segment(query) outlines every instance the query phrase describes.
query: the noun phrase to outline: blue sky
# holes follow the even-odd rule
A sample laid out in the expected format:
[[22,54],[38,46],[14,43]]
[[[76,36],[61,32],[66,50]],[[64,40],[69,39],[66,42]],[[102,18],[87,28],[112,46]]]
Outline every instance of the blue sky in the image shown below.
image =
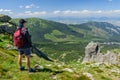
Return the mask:
[[1,0],[0,3],[0,13],[9,15],[13,17],[49,17],[62,16],[67,17],[65,16],[79,17],[77,16],[82,17],[101,16],[106,16],[110,17],[119,16],[120,14],[120,0]]

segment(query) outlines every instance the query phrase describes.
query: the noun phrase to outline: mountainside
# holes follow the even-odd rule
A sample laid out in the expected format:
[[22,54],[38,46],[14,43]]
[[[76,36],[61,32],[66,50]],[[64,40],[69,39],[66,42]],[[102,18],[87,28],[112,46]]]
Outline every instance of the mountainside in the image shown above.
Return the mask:
[[110,42],[108,41],[114,41],[112,42],[118,41],[119,43],[120,36],[119,38],[120,32],[120,27],[118,26],[116,26],[106,22],[87,22],[89,23],[85,23],[78,25],[70,25],[74,27],[73,28],[75,27],[77,31],[78,31],[82,30],[85,34],[86,32],[86,38],[89,37],[89,40],[104,42],[104,41],[108,42],[106,41]]
[[[101,42],[101,43],[106,42],[119,42],[120,36],[119,37],[120,32],[120,28],[117,26],[113,25],[109,23],[103,22],[90,22],[77,25],[68,25],[60,23],[47,20],[45,20],[37,18],[27,18],[27,26],[32,36],[32,38],[33,44],[40,48],[42,51],[46,53],[51,57],[60,60],[67,62],[74,60],[78,60],[82,56],[84,56],[84,48],[90,41]],[[116,45],[112,45],[110,46],[108,45],[107,47],[105,46],[102,47],[102,51],[105,51],[109,49],[113,48],[113,46],[116,46],[117,48],[120,47]],[[18,26],[19,19],[12,19],[12,21],[10,22],[16,23]]]
[[[37,18],[29,18],[25,19],[28,21],[27,27],[29,27],[29,29],[32,35],[33,39],[33,41],[38,43],[43,42],[60,42],[64,43],[68,42],[69,44],[69,42],[78,43],[82,41],[87,42],[92,41],[90,40],[103,42],[106,41],[120,41],[117,39],[120,39],[119,34],[120,36],[120,27],[118,26],[116,26],[106,22],[90,22],[77,25],[68,25],[56,22],[45,20]],[[18,20],[20,19],[14,19],[11,21],[18,23]]]
[[[76,32],[69,28],[68,25],[64,24],[51,21],[41,19],[37,18],[29,18],[25,20],[29,21],[28,22],[27,27],[29,27],[29,29],[32,35],[34,43],[35,42],[47,42],[45,41],[49,42],[47,41],[59,42],[63,42],[70,41],[75,40],[71,38],[73,38],[77,39],[78,38],[82,38],[83,36],[83,34],[79,33]],[[15,20],[17,24],[18,22],[19,21],[15,19],[14,21],[13,19],[13,23]]]
[[12,18],[6,15],[0,14],[0,48],[3,48],[9,44],[13,44],[12,43],[11,39],[12,41],[12,36],[11,36],[15,30],[17,28],[15,27],[16,25],[10,22],[11,19]]
[[[21,72],[18,67],[17,60],[17,52],[13,50],[5,50],[0,48],[0,80],[118,80],[120,79],[119,70],[120,67],[115,65],[108,65],[96,63],[86,64],[81,64],[80,62],[72,61],[67,64],[66,64],[63,62],[61,62],[57,61],[52,63],[50,62],[44,61],[46,60],[41,59],[35,55],[33,54],[32,53],[31,62],[31,66],[35,68],[37,72],[29,74],[27,70]],[[25,61],[24,63],[25,58],[23,56],[23,65],[25,65]]]

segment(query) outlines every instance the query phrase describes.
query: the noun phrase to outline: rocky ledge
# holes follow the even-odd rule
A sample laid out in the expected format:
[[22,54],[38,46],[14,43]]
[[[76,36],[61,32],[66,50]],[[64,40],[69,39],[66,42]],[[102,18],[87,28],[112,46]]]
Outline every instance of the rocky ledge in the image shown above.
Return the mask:
[[6,15],[0,14],[0,33],[8,33],[12,34],[14,32],[15,28],[15,24],[11,23],[10,21],[12,18]]
[[110,51],[106,51],[108,52],[104,54],[100,52],[100,48],[98,44],[99,43],[91,42],[86,46],[85,51],[85,56],[83,60],[83,63],[93,62],[97,63],[101,63],[102,65],[102,63],[110,65],[108,64],[114,64],[120,66],[120,53],[114,53]]

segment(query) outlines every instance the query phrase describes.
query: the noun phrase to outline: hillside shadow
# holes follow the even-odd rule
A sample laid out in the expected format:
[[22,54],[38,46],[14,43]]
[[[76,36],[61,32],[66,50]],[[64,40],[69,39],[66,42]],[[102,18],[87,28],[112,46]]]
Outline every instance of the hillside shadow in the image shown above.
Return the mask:
[[43,68],[45,69],[36,69],[36,72],[49,72],[54,74],[55,75],[60,74],[58,73],[63,73],[65,71],[59,70],[60,71],[56,70],[58,71],[47,68]]

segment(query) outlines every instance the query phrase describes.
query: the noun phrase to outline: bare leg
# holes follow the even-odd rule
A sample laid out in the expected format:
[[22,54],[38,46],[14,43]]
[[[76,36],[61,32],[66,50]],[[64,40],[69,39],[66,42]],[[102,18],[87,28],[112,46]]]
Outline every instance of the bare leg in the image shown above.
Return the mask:
[[29,57],[31,56],[27,55],[25,56],[26,58],[26,64],[28,68],[29,70],[30,68],[30,61]]
[[18,63],[21,68],[22,66],[22,55],[19,55],[18,58]]

